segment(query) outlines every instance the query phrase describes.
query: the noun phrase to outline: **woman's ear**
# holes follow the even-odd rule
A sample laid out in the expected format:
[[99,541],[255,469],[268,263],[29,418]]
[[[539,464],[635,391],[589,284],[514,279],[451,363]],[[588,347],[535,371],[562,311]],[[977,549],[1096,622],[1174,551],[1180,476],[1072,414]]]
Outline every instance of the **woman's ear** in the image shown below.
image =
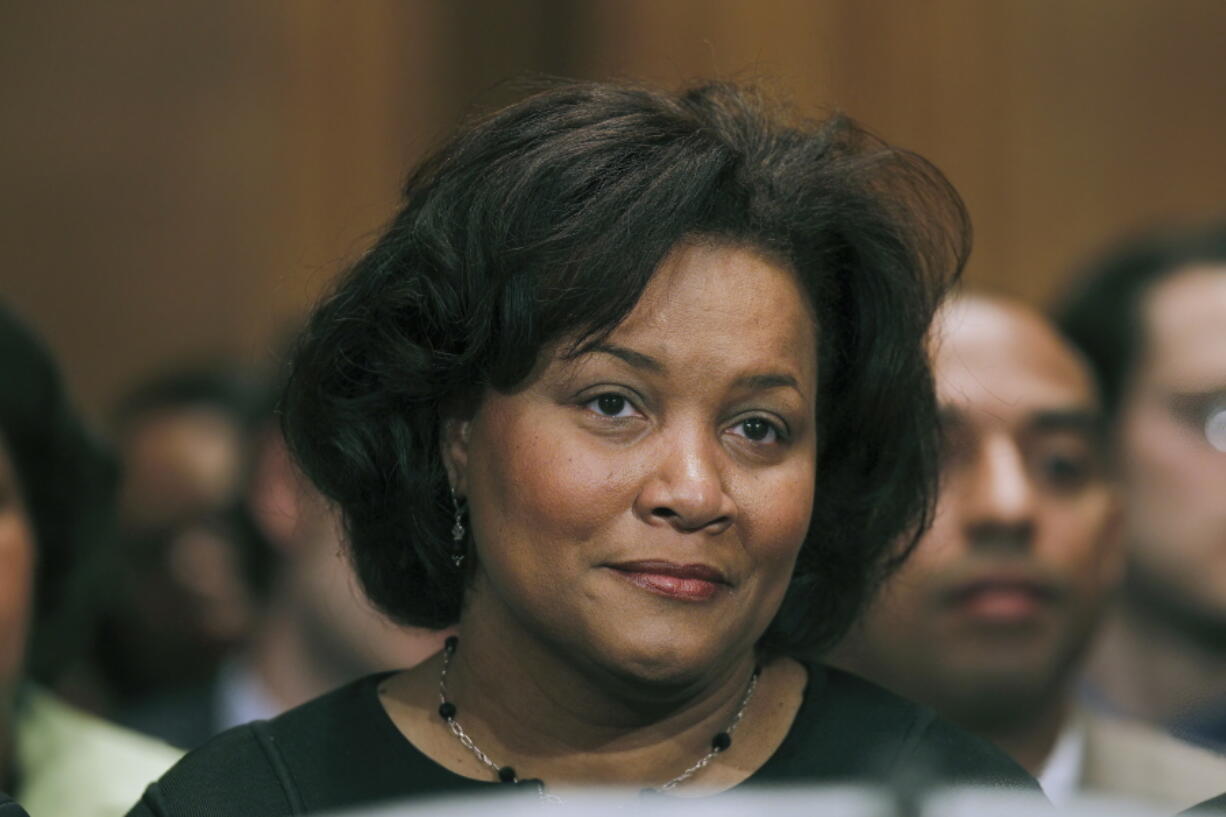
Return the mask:
[[464,497],[468,495],[467,478],[468,456],[471,419],[455,417],[449,417],[442,420],[441,433],[441,455],[451,487],[457,496]]

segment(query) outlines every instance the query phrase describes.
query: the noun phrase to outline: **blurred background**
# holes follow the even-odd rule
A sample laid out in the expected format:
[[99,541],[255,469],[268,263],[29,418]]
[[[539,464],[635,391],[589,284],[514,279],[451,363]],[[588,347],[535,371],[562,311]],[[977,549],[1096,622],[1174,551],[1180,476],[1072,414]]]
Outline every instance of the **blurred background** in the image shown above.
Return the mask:
[[541,73],[587,78],[632,77],[672,84],[713,75],[758,81],[811,114],[840,108],[888,139],[936,161],[967,199],[977,232],[969,279],[1040,302],[1054,295],[1074,264],[1119,233],[1152,221],[1221,213],[1226,182],[1226,3],[1219,0],[424,0],[129,0],[125,2],[3,3],[0,30],[0,209],[0,292],[47,337],[87,413],[101,415],[133,379],[172,361],[224,354],[256,362],[266,357],[343,264],[357,256],[391,213],[405,170],[470,110],[509,101],[515,92],[504,80]]

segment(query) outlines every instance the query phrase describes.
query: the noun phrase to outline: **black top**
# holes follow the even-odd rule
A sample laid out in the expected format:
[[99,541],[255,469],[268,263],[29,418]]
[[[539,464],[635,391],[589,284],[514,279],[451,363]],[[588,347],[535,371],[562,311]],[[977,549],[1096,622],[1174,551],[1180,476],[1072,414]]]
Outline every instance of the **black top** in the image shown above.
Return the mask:
[[223,729],[220,725],[221,715],[218,704],[221,693],[219,678],[215,677],[207,683],[154,696],[120,712],[116,720],[121,725],[158,738],[174,746],[190,749],[201,745]]
[[[500,791],[500,783],[476,781],[456,774],[432,761],[404,738],[383,709],[376,689],[386,673],[363,678],[269,721],[252,723],[228,730],[186,756],[149,789],[127,817],[207,817],[211,815],[296,815],[347,808],[383,801],[444,794]],[[1038,792],[1037,784],[1024,770],[996,748],[942,721],[930,711],[852,675],[831,668],[811,667],[802,705],[787,737],[768,761],[741,786],[784,783],[803,784],[850,782],[912,785],[918,782],[1016,787]]]

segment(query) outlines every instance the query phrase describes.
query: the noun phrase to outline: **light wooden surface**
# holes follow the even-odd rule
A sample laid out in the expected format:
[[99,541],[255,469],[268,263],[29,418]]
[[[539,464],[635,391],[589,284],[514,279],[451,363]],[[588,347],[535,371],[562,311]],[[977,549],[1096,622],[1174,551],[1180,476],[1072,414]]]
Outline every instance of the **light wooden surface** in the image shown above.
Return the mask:
[[131,378],[179,358],[227,352],[258,362],[389,216],[406,168],[456,123],[473,102],[495,104],[514,97],[502,79],[531,72],[587,77],[628,76],[671,84],[712,75],[762,81],[806,112],[842,108],[885,137],[930,157],[946,171],[969,203],[977,237],[969,280],[1042,302],[1058,291],[1071,266],[1107,239],[1152,220],[1226,212],[1226,3],[1219,0],[345,0],[130,0],[124,3],[6,3],[0,34],[0,293],[40,327],[58,351],[75,391],[90,410],[101,413]]

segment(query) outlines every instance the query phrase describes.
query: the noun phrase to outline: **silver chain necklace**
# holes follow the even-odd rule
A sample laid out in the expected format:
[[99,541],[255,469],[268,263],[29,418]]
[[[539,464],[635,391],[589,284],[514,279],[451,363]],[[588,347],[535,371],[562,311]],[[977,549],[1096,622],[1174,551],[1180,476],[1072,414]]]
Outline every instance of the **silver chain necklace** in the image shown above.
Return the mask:
[[[440,704],[437,710],[457,740],[484,765],[493,771],[500,782],[514,784],[521,782],[514,768],[497,764],[473,742],[456,719],[458,711],[454,703],[448,700],[446,682],[448,667],[458,645],[458,637],[453,635],[446,640],[443,653],[443,658],[439,681],[439,692]],[[695,763],[675,777],[656,787],[644,791],[668,792],[685,782],[711,763],[714,758],[731,746],[732,736],[743,717],[755,690],[761,671],[761,667],[755,667],[737,711],[726,728],[713,737],[710,750]],[[533,780],[542,799],[557,801],[556,797],[547,793],[543,781]]]

